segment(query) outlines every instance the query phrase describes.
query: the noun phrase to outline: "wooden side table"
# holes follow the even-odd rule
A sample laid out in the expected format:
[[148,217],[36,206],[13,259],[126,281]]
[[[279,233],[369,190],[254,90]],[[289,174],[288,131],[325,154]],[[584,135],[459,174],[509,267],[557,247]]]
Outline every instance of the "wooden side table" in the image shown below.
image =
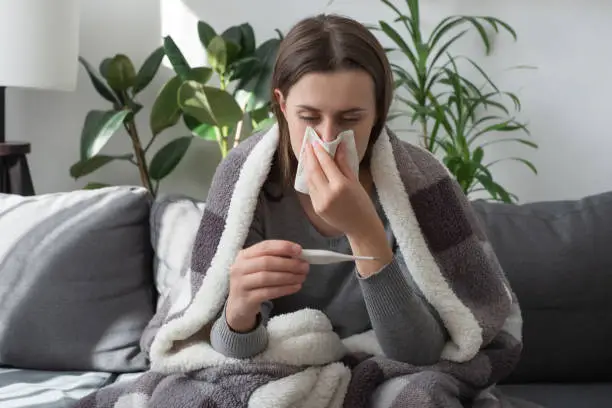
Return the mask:
[[33,183],[28,165],[27,156],[31,151],[31,147],[29,143],[21,142],[0,142],[0,193],[17,194],[26,196],[30,196],[35,194]]

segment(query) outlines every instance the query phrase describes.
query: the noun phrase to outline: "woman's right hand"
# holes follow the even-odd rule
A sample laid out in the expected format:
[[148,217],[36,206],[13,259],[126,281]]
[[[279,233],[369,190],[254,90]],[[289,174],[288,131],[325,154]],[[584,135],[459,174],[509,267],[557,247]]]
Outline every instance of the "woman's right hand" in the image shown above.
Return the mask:
[[231,329],[238,332],[247,332],[253,329],[257,323],[257,317],[263,302],[289,295],[298,292],[301,288],[309,269],[309,263],[298,258],[301,253],[302,249],[299,245],[288,241],[266,240],[240,251],[230,271],[230,286],[226,309],[226,316],[227,322]]

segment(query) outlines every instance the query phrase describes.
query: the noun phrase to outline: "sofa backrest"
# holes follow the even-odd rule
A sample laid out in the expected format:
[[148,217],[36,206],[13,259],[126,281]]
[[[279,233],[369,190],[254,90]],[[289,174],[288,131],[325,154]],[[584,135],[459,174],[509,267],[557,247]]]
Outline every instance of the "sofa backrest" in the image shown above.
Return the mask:
[[508,382],[570,382],[608,380],[612,378],[612,270],[612,192],[572,201],[541,202],[521,205],[514,205],[475,201],[473,206],[483,223],[499,259],[519,300],[523,315],[523,335],[524,347],[522,360]]

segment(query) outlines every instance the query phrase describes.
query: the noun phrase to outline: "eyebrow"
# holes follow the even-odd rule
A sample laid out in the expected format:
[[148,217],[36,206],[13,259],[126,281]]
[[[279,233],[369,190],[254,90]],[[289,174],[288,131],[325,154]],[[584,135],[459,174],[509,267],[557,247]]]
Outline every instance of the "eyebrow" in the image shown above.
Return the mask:
[[[341,114],[364,112],[366,109],[358,107],[354,107],[349,109],[343,110],[339,112]],[[309,110],[317,112],[320,112],[320,109],[318,109],[312,106],[306,105],[297,105],[298,108]]]

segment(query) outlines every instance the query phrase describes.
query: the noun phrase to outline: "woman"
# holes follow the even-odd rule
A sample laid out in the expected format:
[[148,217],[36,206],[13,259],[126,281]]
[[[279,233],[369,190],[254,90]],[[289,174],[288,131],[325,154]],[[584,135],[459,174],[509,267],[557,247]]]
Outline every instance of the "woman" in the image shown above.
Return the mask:
[[[216,170],[193,247],[190,267],[160,301],[160,307],[141,338],[152,367],[130,386],[107,387],[89,396],[79,407],[90,408],[117,408],[130,405],[155,408],[178,404],[183,406],[380,407],[438,408],[463,406],[464,402],[478,400],[474,406],[515,406],[492,394],[493,386],[509,374],[519,359],[522,344],[520,310],[492,248],[459,186],[441,163],[423,149],[402,142],[384,128],[391,99],[391,72],[382,47],[362,25],[342,17],[324,16],[302,20],[282,41],[272,81],[278,127],[251,137],[232,150]],[[353,131],[356,149],[343,141],[333,159],[317,145],[307,144],[303,150],[309,195],[296,192],[294,180],[304,138],[310,127],[318,133],[320,144],[335,139],[340,132]],[[302,262],[303,249],[317,248],[368,256],[375,259],[321,266]],[[360,170],[348,165],[348,156],[360,158]]]
[[[229,294],[224,312],[214,324],[211,335],[211,345],[227,357],[250,358],[265,350],[267,343],[266,323],[271,316],[308,308],[318,309],[326,313],[339,337],[347,337],[373,328],[386,357],[417,365],[431,364],[439,360],[447,335],[438,315],[422,296],[413,282],[396,244],[389,223],[380,207],[370,171],[370,155],[373,144],[385,126],[393,91],[392,73],[383,47],[365,27],[355,21],[337,16],[319,16],[303,20],[290,31],[281,44],[272,79],[274,110],[279,125],[280,139],[273,167],[261,193],[245,247],[238,255],[231,269]],[[353,130],[360,163],[359,175],[352,173],[347,161],[347,145],[341,142],[334,159],[318,144],[305,146],[305,167],[310,195],[297,192],[293,187],[298,158],[307,127],[312,127],[323,141],[333,141],[341,131]],[[317,248],[374,257],[376,259],[326,265],[309,265],[298,257],[303,248]]]

